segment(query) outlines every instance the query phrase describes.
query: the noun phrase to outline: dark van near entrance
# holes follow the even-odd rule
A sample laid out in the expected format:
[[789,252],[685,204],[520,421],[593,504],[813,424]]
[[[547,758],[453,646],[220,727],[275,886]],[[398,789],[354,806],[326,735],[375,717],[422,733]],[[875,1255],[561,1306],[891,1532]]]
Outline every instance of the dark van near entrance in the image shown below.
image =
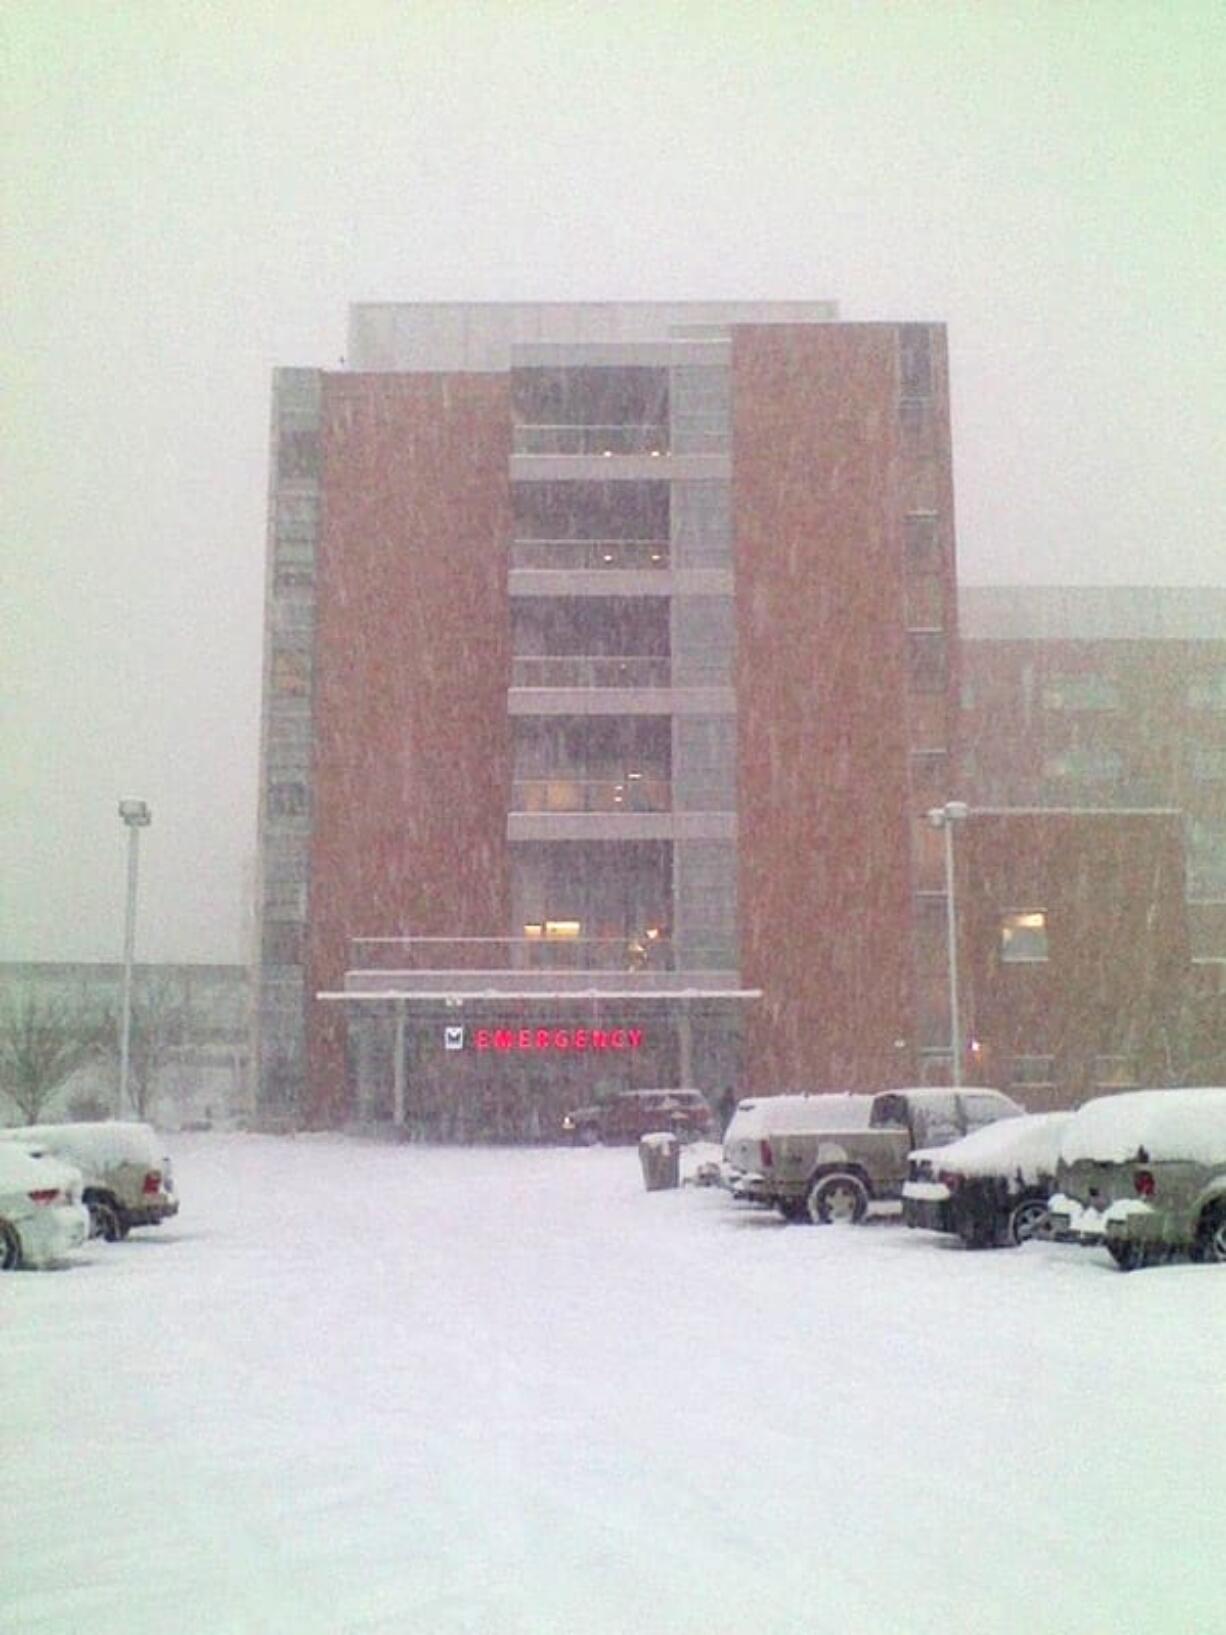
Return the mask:
[[634,1144],[645,1134],[662,1131],[677,1134],[682,1140],[710,1136],[716,1127],[713,1110],[701,1092],[693,1089],[648,1089],[618,1092],[602,1103],[568,1112],[562,1122],[563,1137],[575,1145]]

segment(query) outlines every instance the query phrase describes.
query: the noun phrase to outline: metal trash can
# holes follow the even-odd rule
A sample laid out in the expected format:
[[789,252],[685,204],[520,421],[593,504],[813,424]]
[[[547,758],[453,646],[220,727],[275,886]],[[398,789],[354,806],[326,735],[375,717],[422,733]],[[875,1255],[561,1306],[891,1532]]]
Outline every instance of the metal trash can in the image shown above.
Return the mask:
[[666,1132],[644,1134],[639,1143],[639,1154],[645,1187],[648,1191],[678,1188],[680,1181],[680,1145],[677,1135]]

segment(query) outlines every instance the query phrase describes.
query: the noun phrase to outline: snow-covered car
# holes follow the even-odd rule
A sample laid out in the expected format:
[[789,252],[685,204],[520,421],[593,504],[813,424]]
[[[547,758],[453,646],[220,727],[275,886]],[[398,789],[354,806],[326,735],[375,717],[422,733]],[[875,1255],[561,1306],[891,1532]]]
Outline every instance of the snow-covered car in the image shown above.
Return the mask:
[[774,1201],[762,1171],[770,1153],[769,1142],[775,1135],[831,1128],[867,1128],[872,1099],[869,1095],[813,1092],[797,1093],[788,1092],[740,1101],[725,1133],[723,1145],[723,1181],[737,1198],[769,1205]]
[[1105,1245],[1121,1269],[1128,1270],[1186,1252],[1198,1259],[1226,1264],[1226,1087],[1144,1090],[1097,1098],[1083,1105],[1062,1134],[1055,1193],[1049,1205],[1050,1229],[1055,1236]]
[[683,1140],[707,1136],[716,1125],[713,1110],[703,1094],[696,1089],[647,1089],[616,1092],[605,1102],[571,1111],[562,1120],[562,1132],[565,1139],[577,1145],[637,1143],[645,1133],[673,1132]]
[[160,1140],[150,1125],[141,1122],[110,1122],[31,1126],[0,1131],[0,1140],[19,1144],[33,1152],[54,1157],[78,1168],[84,1178],[83,1200],[89,1211],[92,1234],[114,1242],[126,1236],[132,1227],[158,1224],[179,1211],[169,1159],[161,1154]]
[[0,1270],[45,1266],[61,1258],[85,1242],[90,1230],[89,1213],[82,1201],[82,1176],[76,1168],[53,1159],[38,1157],[17,1143],[0,1147]]
[[1055,1112],[1002,1119],[946,1146],[915,1150],[909,1155],[908,1178],[903,1188],[903,1218],[908,1226],[958,1235],[967,1247],[1015,1246],[1032,1237],[1045,1219],[1054,1185],[1061,1137],[1073,1114],[1069,1112]]

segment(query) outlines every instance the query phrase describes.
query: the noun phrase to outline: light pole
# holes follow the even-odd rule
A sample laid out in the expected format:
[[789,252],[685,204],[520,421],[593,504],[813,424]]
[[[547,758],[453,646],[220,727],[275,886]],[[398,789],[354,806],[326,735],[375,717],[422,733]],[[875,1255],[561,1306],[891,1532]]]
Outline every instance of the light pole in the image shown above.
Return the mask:
[[130,1057],[131,1008],[138,870],[139,831],[151,823],[151,810],[143,800],[121,799],[118,806],[118,812],[128,831],[128,855],[121,1030],[121,1050],[118,1112],[121,1118],[127,1105]]
[[942,806],[930,809],[927,814],[928,824],[944,832],[944,854],[947,907],[948,967],[950,1016],[950,1044],[952,1059],[952,1082],[956,1089],[962,1085],[962,1037],[959,1005],[957,929],[953,831],[956,824],[965,821],[969,815],[969,807],[965,802],[951,801]]

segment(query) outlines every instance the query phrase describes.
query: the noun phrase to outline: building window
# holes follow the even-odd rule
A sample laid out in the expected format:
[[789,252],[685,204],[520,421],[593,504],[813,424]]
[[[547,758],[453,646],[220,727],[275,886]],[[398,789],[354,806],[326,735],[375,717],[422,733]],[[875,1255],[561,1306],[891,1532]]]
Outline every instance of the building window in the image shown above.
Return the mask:
[[296,923],[266,922],[263,929],[262,946],[264,964],[276,965],[296,965],[302,962],[302,926]]
[[[910,777],[912,805],[915,810],[924,814],[932,807],[943,804],[948,797],[949,770],[947,757],[944,751],[921,751],[910,754]],[[940,838],[939,832],[929,828],[929,832]]]
[[299,817],[307,815],[309,811],[309,792],[304,782],[297,781],[273,782],[268,789],[268,808],[270,815],[284,817]]
[[942,564],[936,512],[913,512],[904,516],[904,551],[906,566],[910,574],[917,575],[939,574]]
[[931,331],[925,325],[907,325],[901,327],[899,333],[900,389],[903,398],[925,398],[932,394]]
[[1049,676],[1045,681],[1042,690],[1043,708],[1054,711],[1113,711],[1119,708],[1118,687],[1112,678],[1096,673],[1087,673]]
[[1000,947],[1002,961],[1008,963],[1036,963],[1048,960],[1047,913],[1042,908],[1008,912],[1002,917]]
[[1053,1055],[1033,1054],[1020,1054],[1013,1057],[1011,1079],[1011,1087],[1050,1087],[1054,1085],[1054,1074],[1055,1060]]
[[278,456],[277,463],[278,477],[283,480],[313,479],[319,475],[319,439],[317,431],[283,427],[278,438]]
[[1094,1084],[1097,1089],[1130,1088],[1137,1084],[1136,1070],[1132,1057],[1125,1055],[1097,1055],[1094,1060]]
[[272,921],[302,920],[305,916],[306,906],[306,886],[297,881],[266,881],[264,903],[265,915]]
[[948,739],[947,701],[945,694],[913,694],[908,701],[907,711],[910,748],[913,753],[936,754],[945,752]]
[[274,573],[274,590],[278,593],[292,593],[308,591],[312,588],[314,580],[313,568],[308,565],[291,564],[276,566]]
[[276,498],[276,537],[278,542],[294,540],[300,541],[316,539],[318,532],[319,500],[315,495],[294,495],[283,493]]
[[910,690],[916,693],[944,693],[948,684],[947,646],[944,635],[938,632],[910,631],[907,638],[908,677]]
[[1192,709],[1226,712],[1226,670],[1206,671],[1192,678],[1187,685],[1187,704]]
[[909,579],[905,591],[906,626],[912,630],[941,631],[944,626],[944,582],[940,577],[931,574]]
[[272,690],[278,694],[291,697],[306,697],[309,690],[309,662],[306,654],[287,649],[274,650],[272,661]]

